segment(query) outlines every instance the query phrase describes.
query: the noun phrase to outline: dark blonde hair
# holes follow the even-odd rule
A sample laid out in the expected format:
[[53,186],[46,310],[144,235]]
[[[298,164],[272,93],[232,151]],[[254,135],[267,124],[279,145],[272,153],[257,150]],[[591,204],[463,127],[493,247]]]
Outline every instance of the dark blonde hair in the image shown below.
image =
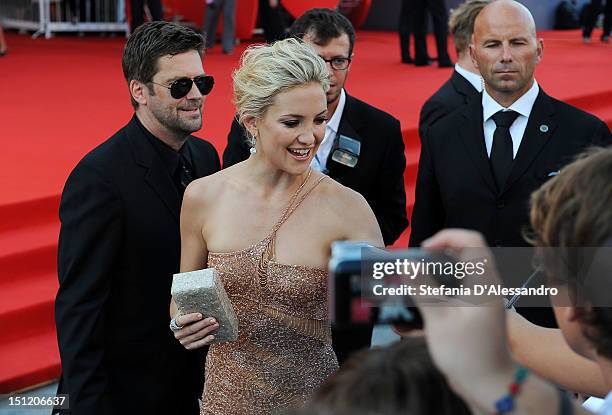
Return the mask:
[[491,2],[491,0],[467,0],[452,11],[449,21],[449,31],[453,36],[455,48],[458,54],[467,50],[471,42],[471,38],[473,33],[474,23],[481,10]]
[[[612,148],[592,148],[584,152],[572,163],[563,168],[558,175],[547,182],[531,195],[531,211],[530,216],[532,229],[527,237],[535,247],[556,248],[553,253],[551,250],[542,250],[541,258],[544,269],[550,280],[558,284],[568,285],[571,294],[572,288],[581,284],[580,258],[575,255],[576,249],[608,245],[612,234]],[[594,345],[600,355],[612,358],[612,308],[593,307],[591,312],[581,320],[585,325],[584,334]],[[586,289],[582,294],[586,297],[586,301],[600,295],[592,289]],[[612,269],[603,269],[603,276],[610,281]],[[602,287],[607,284],[602,280]],[[605,296],[612,296],[609,291]]]

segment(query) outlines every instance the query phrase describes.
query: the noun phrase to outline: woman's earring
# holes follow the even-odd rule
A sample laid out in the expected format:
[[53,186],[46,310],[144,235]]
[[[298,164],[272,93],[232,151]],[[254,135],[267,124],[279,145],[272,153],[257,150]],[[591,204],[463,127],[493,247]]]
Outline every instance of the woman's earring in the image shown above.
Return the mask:
[[249,150],[250,151],[250,155],[255,155],[257,151],[255,145],[256,145],[257,133],[255,133],[254,135],[253,133],[252,144],[252,145]]

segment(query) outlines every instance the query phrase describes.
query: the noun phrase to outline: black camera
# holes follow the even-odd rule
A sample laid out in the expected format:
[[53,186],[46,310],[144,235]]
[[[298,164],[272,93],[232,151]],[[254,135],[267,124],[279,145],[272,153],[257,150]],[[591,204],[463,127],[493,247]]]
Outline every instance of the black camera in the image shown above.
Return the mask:
[[391,296],[382,296],[378,297],[371,294],[383,290],[383,286],[393,284],[392,276],[384,282],[371,274],[372,264],[416,263],[439,262],[448,263],[453,262],[453,258],[445,253],[428,251],[416,248],[390,251],[374,247],[364,242],[342,241],[332,243],[332,253],[329,264],[328,307],[332,326],[346,328],[362,325],[381,324],[391,324],[416,328],[422,328],[422,318],[409,295]]

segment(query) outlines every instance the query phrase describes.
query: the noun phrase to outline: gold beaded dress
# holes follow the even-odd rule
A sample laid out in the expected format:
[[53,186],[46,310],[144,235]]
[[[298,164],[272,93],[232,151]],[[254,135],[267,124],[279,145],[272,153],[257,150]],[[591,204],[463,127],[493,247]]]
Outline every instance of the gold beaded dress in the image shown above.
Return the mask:
[[242,250],[225,253],[208,253],[208,266],[217,270],[238,317],[239,333],[237,341],[210,345],[205,368],[205,382],[201,415],[262,415],[279,413],[289,407],[303,403],[325,379],[339,367],[331,343],[331,329],[327,317],[326,297],[327,287],[327,271],[323,269],[277,263],[274,259],[274,247],[277,231],[307,196],[326,176],[319,178],[304,194],[300,195],[308,180],[309,174],[268,236],[260,242]]

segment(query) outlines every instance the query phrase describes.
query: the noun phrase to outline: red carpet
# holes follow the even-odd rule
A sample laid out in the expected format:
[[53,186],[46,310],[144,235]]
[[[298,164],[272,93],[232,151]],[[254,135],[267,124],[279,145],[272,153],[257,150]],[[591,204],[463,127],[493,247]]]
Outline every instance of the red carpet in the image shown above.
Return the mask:
[[[0,60],[0,136],[4,145],[0,157],[0,328],[0,393],[17,390],[55,377],[59,371],[59,361],[53,325],[53,299],[57,286],[55,263],[58,227],[57,210],[61,189],[69,172],[83,155],[127,122],[131,114],[127,88],[122,78],[120,59],[124,38],[68,37],[46,40],[8,34],[9,54]],[[407,66],[399,63],[399,47],[394,33],[360,32],[348,84],[350,93],[388,111],[401,120],[407,145],[406,183],[410,208],[412,201],[418,151],[416,132],[419,110],[424,100],[448,78],[450,70]],[[591,112],[612,124],[612,46],[595,42],[583,46],[578,31],[541,33],[545,40],[544,60],[537,70],[538,83],[550,94]],[[205,103],[205,126],[198,135],[210,139],[222,153],[232,114],[230,73],[240,57],[222,55],[217,46],[205,59],[205,70],[216,77],[215,89]],[[398,244],[405,244],[405,234]]]

